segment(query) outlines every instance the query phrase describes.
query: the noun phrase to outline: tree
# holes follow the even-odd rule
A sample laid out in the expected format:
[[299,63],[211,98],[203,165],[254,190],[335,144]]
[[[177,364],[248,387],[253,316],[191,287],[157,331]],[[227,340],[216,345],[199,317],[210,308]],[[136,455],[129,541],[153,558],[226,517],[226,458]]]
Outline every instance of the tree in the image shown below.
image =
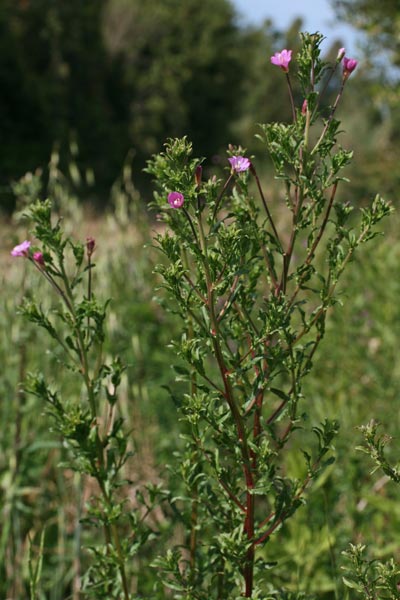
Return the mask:
[[368,35],[370,44],[376,49],[384,50],[390,54],[390,57],[394,65],[400,67],[400,21],[399,4],[397,0],[382,0],[378,3],[373,0],[333,0],[333,6],[336,11],[338,18],[345,20]]
[[[391,197],[396,197],[400,186],[400,179],[397,166],[400,159],[400,108],[399,104],[400,90],[400,16],[398,0],[383,0],[377,3],[372,0],[331,0],[338,18],[346,21],[364,33],[362,63],[351,103],[347,100],[347,111],[364,123],[360,128],[355,144],[358,155],[358,176],[355,182],[360,196],[365,196],[367,190],[378,189]],[[376,148],[379,149],[380,160],[376,162]],[[365,118],[360,116],[363,111]]]
[[27,171],[47,164],[53,144],[58,144],[64,157],[72,135],[76,137],[80,147],[82,167],[93,163],[102,185],[111,183],[129,147],[123,111],[114,99],[120,85],[114,64],[108,60],[101,34],[101,20],[104,0],[72,0],[68,2],[43,0],[12,2],[8,0],[0,0],[0,25],[2,49],[0,63],[1,107],[4,118],[0,124],[0,134],[3,141],[0,154],[2,168],[1,179],[3,185]]
[[0,30],[1,34],[0,79],[2,90],[0,105],[4,118],[0,124],[0,133],[3,143],[0,153],[2,185],[48,162],[52,146],[56,143],[65,158],[72,135],[79,145],[79,167],[94,167],[99,192],[107,190],[118,173],[129,149],[136,151],[136,173],[140,172],[150,154],[158,150],[166,137],[189,133],[200,153],[207,155],[227,142],[231,121],[240,111],[240,92],[246,68],[241,55],[244,39],[229,0],[180,1],[176,0],[154,0],[150,3],[139,0],[34,0],[0,0]]
[[150,3],[133,0],[110,0],[107,6],[103,26],[105,40],[110,55],[115,59],[119,56],[124,79],[130,93],[130,133],[133,144],[141,155],[147,155],[160,149],[161,140],[168,136],[182,135],[188,132],[199,152],[207,155],[226,142],[227,134],[232,120],[240,111],[240,94],[246,67],[241,56],[244,38],[236,22],[233,8],[228,0],[188,0],[184,3],[179,0],[154,0]]

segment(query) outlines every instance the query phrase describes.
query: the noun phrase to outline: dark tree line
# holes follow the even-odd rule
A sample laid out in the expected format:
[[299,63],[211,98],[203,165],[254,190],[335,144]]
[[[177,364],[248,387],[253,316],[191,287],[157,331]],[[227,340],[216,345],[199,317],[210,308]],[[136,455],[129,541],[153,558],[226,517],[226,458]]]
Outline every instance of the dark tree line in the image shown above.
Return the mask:
[[[255,123],[290,117],[284,81],[279,70],[270,68],[269,55],[283,47],[296,49],[301,22],[297,20],[284,34],[276,30],[271,22],[255,28],[241,28],[230,0],[150,0],[67,0],[0,0],[0,201],[3,208],[12,203],[9,182],[38,167],[46,167],[53,147],[59,150],[62,164],[69,161],[71,140],[79,146],[78,165],[93,168],[97,183],[92,192],[97,201],[104,199],[130,149],[134,151],[134,168],[138,185],[146,190],[142,169],[147,158],[159,149],[166,137],[188,135],[195,145],[197,154],[211,158],[229,143],[241,143],[253,150]],[[351,7],[355,3],[365,18],[359,25],[367,28],[377,21],[375,5],[366,0],[340,1],[342,18],[352,19]],[[384,21],[381,43],[387,48],[396,27],[394,17]],[[360,89],[359,106],[363,105],[366,84],[371,95],[370,76]],[[370,119],[380,121],[379,111],[366,107]],[[332,40],[332,53],[339,46]]]
[[242,58],[246,36],[237,25],[232,7],[227,0],[207,0],[203,1],[155,0],[144,2],[140,0],[30,0],[0,0],[0,89],[1,181],[4,191],[9,180],[47,163],[53,145],[57,143],[62,156],[67,156],[71,136],[78,142],[81,164],[93,167],[100,189],[110,185],[130,148],[136,151],[138,165],[142,166],[144,159],[160,148],[161,141],[167,137],[189,133],[200,153],[208,154],[227,142],[229,127],[240,112],[240,99],[246,66]]

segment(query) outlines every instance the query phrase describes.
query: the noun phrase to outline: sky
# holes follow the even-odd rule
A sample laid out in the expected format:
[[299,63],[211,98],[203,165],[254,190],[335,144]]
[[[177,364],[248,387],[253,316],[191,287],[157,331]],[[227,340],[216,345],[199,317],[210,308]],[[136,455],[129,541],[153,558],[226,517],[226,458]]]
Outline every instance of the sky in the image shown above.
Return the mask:
[[353,28],[347,25],[339,23],[335,20],[334,12],[328,0],[231,0],[241,17],[241,23],[257,25],[261,23],[266,19],[271,19],[278,29],[285,30],[297,16],[302,16],[304,25],[302,29],[311,33],[319,30],[327,39],[325,43],[327,49],[332,42],[339,38],[342,40],[348,56],[352,57],[357,55],[357,35]]

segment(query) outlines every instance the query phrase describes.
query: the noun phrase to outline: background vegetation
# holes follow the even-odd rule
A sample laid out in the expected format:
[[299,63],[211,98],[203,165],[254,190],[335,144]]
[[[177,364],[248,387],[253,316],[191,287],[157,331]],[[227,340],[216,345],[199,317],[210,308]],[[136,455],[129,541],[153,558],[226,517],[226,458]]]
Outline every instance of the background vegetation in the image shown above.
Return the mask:
[[[10,208],[13,204],[10,181],[47,164],[53,147],[58,149],[65,171],[71,154],[79,147],[79,165],[82,169],[81,196],[99,206],[108,202],[109,189],[129,151],[134,150],[135,182],[148,199],[150,181],[141,174],[145,160],[160,148],[167,137],[188,135],[199,153],[218,163],[220,150],[228,143],[240,143],[254,151],[255,124],[289,117],[289,107],[282,101],[284,86],[280,73],[269,68],[268,56],[285,45],[297,49],[301,20],[295,21],[287,32],[278,31],[272,22],[246,28],[241,27],[229,0],[185,0],[153,0],[147,3],[136,0],[71,0],[67,3],[60,0],[0,0],[0,84],[2,92],[0,99],[1,123],[0,176],[1,206]],[[377,5],[367,0],[345,1],[334,2],[340,16],[366,32],[366,59],[358,70],[351,97],[341,117],[352,124],[352,142],[359,151],[357,175],[353,180],[359,198],[377,187],[393,192],[398,180],[394,167],[397,162],[400,120],[398,104],[398,2],[391,0]],[[328,54],[335,55],[341,40],[329,39]],[[382,158],[377,166],[376,148]]]
[[[18,210],[25,200],[50,194],[73,234],[84,240],[89,234],[96,238],[96,282],[98,295],[112,297],[108,352],[121,354],[129,365],[123,384],[127,429],[132,428],[137,454],[131,476],[134,488],[144,481],[159,482],[179,494],[174,476],[166,469],[180,443],[174,405],[163,385],[175,386],[168,343],[176,326],[174,315],[166,315],[152,298],[159,280],[151,272],[158,258],[150,245],[152,225],[144,207],[150,196],[150,183],[141,172],[147,157],[161,148],[166,137],[187,134],[199,154],[206,156],[209,172],[220,170],[222,150],[228,143],[240,143],[257,153],[254,123],[289,118],[291,107],[282,104],[284,83],[277,70],[269,68],[269,55],[285,46],[296,49],[301,23],[296,21],[287,32],[277,31],[272,22],[256,28],[240,28],[228,0],[193,1],[81,0],[0,0],[0,138],[0,204],[3,209],[0,314],[0,441],[0,598],[26,599],[31,559],[37,561],[41,532],[45,529],[44,556],[40,598],[78,598],[76,552],[81,533],[75,522],[79,495],[90,494],[89,483],[80,490],[72,472],[58,468],[65,452],[38,400],[25,394],[20,384],[36,367],[57,374],[56,356],[42,354],[45,344],[39,333],[15,314],[23,295],[38,293],[36,276],[8,257],[9,248],[25,237]],[[344,305],[331,316],[327,336],[316,360],[315,374],[305,384],[321,420],[326,416],[339,419],[342,428],[336,443],[337,459],[319,483],[318,490],[287,526],[286,534],[267,554],[277,556],[272,578],[290,592],[326,599],[359,598],[357,590],[345,590],[341,578],[346,561],[342,554],[350,542],[368,543],[370,556],[400,560],[398,537],[400,522],[398,491],[385,475],[372,474],[369,458],[355,450],[361,439],[357,427],[375,418],[394,439],[389,449],[395,463],[398,452],[400,365],[397,345],[400,332],[398,218],[394,216],[378,248],[365,248],[342,283]],[[378,191],[398,205],[400,143],[399,12],[396,0],[376,3],[371,0],[334,0],[337,14],[365,32],[364,56],[339,116],[355,154],[348,200],[360,205]],[[161,553],[166,539],[181,536],[179,520],[164,506],[154,516],[154,529],[162,533],[148,544],[148,556]],[[165,592],[154,585],[154,573],[148,568],[136,591],[145,598],[165,598]],[[80,393],[68,373],[62,383],[69,392]],[[333,40],[329,53],[335,56],[340,43]],[[268,177],[268,161],[264,160],[264,176]],[[22,178],[26,171],[42,171]],[[293,463],[293,474],[302,467]],[[108,207],[99,217],[98,208]]]

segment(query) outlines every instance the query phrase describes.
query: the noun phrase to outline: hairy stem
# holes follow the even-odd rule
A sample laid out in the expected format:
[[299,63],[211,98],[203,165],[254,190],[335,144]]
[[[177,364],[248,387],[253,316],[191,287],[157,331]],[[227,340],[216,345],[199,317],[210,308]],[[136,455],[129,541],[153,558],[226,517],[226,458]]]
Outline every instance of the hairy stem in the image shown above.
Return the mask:
[[[242,467],[244,475],[246,488],[246,514],[244,524],[244,530],[249,543],[254,539],[254,496],[253,492],[254,486],[253,476],[251,464],[251,455],[248,446],[245,427],[243,419],[235,400],[233,389],[229,378],[229,374],[224,359],[220,340],[219,323],[215,313],[214,296],[213,284],[208,259],[207,245],[204,232],[201,216],[199,216],[198,221],[201,247],[204,261],[204,267],[207,289],[207,304],[212,330],[212,342],[216,359],[223,383],[224,389],[224,396],[230,409],[237,432],[242,459]],[[254,556],[254,550],[251,546],[246,554],[246,560],[243,572],[245,583],[245,597],[251,597],[253,586]]]

